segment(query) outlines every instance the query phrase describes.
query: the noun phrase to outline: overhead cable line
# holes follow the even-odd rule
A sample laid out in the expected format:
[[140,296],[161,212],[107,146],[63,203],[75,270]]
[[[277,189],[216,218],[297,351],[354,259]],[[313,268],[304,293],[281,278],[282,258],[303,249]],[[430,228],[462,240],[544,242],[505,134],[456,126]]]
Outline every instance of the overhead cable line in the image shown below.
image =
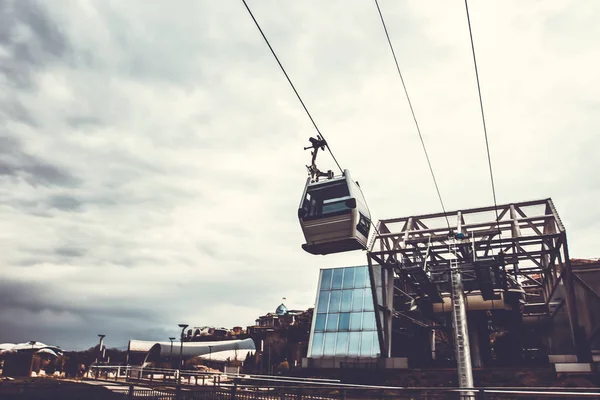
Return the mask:
[[385,33],[397,70],[399,76],[409,105],[410,109],[422,146],[436,190],[449,230],[451,230],[448,218],[436,178],[434,172],[423,138],[413,107],[399,64],[387,29],[383,15],[377,0],[375,2]]
[[333,159],[342,173],[344,172],[337,160],[324,136],[319,129],[315,121],[306,106],[300,95],[291,80],[264,33],[245,0],[242,0],[246,8],[265,41],[278,64],[284,74],[297,97],[309,118],[317,132],[326,143],[327,148]]
[[470,38],[471,47],[477,84],[478,93],[485,140],[489,170],[491,181],[492,190],[494,205],[497,226],[500,238],[502,235],[499,225],[499,217],[496,196],[493,173],[490,151],[485,117],[478,70],[477,64],[472,31],[467,0],[465,0],[465,6]]
[[[308,110],[300,95],[291,80],[286,71],[269,42],[267,38],[253,14],[245,0],[242,0],[246,8],[265,41],[278,64],[284,74],[297,97],[316,130],[317,132],[326,143],[327,148],[339,169],[343,172],[341,167],[334,155],[328,143],[325,139],[324,135],[322,134],[312,116]],[[369,221],[379,236],[381,235],[377,227],[373,221]],[[388,244],[384,241],[385,246],[391,251]]]

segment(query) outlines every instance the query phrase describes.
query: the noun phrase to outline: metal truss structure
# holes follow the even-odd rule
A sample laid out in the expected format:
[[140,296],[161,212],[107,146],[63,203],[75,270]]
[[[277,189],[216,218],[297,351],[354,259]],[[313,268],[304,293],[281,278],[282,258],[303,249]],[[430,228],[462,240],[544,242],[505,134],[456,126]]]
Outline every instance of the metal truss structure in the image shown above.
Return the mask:
[[377,321],[383,357],[391,354],[391,319],[394,313],[394,295],[402,290],[395,285],[399,278],[408,283],[413,291],[433,303],[442,302],[442,294],[449,294],[452,282],[450,268],[455,264],[461,270],[466,290],[480,290],[484,299],[507,287],[507,280],[521,283],[526,292],[535,292],[539,295],[536,304],[525,304],[525,310],[529,307],[543,308],[550,316],[565,304],[574,348],[579,350],[582,344],[578,342],[577,311],[573,287],[573,276],[568,252],[566,232],[552,200],[548,199],[522,202],[425,215],[380,220],[370,243],[367,256],[371,274],[372,286],[379,311]]

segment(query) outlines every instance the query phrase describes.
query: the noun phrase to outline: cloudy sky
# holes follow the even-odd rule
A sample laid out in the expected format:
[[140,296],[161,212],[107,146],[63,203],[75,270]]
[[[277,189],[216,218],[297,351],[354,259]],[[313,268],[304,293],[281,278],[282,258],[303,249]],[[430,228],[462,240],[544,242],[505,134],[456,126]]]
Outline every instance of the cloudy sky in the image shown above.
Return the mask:
[[[177,324],[231,326],[252,324],[257,316],[274,310],[284,296],[290,308],[312,307],[319,268],[366,263],[364,252],[321,257],[302,252],[303,237],[296,216],[310,154],[301,149],[315,132],[241,1],[0,0],[0,342],[42,341],[75,350],[97,344],[97,333],[105,333],[107,346],[125,346],[129,338],[159,340],[178,335]],[[587,1],[472,1],[470,5],[499,203],[552,197],[567,228],[572,257],[596,257],[599,225],[600,113],[600,48],[600,3]],[[303,1],[247,0],[338,159],[361,184],[375,219],[441,211],[438,200],[373,0]],[[493,204],[463,1],[380,1],[448,211]],[[319,167],[333,169],[334,163],[324,154]]]

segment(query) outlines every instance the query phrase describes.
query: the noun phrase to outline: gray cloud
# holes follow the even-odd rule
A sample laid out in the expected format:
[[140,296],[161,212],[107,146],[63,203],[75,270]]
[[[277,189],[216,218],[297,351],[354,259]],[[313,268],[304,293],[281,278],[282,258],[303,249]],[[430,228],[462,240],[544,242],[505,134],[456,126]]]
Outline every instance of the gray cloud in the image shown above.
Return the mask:
[[85,251],[82,249],[66,246],[64,247],[60,247],[55,249],[55,253],[61,256],[72,258],[79,258],[85,256]]
[[0,305],[3,310],[15,308],[34,313],[41,313],[45,311],[56,313],[66,313],[75,315],[83,319],[90,319],[103,318],[110,316],[117,318],[126,318],[147,319],[151,318],[151,310],[141,309],[121,308],[117,302],[95,304],[81,299],[76,296],[72,296],[72,301],[68,301],[71,294],[67,289],[65,293],[43,282],[3,281],[0,286],[3,294]]
[[9,51],[9,56],[1,59],[0,72],[4,74],[8,82],[21,88],[32,88],[32,72],[45,64],[65,56],[69,50],[68,40],[60,31],[54,21],[52,21],[44,5],[37,1],[21,0],[1,0],[0,5],[0,45]]
[[89,116],[74,116],[66,119],[67,124],[73,128],[77,129],[84,128],[92,128],[97,127],[102,125],[102,121],[97,118]]
[[57,195],[51,197],[48,201],[48,205],[53,208],[64,211],[77,211],[81,210],[82,205],[81,201],[74,197],[63,195]]
[[14,138],[0,135],[0,175],[21,179],[34,186],[41,185],[46,186],[50,185],[71,187],[79,185],[79,179],[64,169],[48,162],[39,157],[31,155],[24,151],[19,141]]
[[7,120],[10,119],[26,124],[30,125],[32,127],[36,127],[37,123],[35,119],[31,113],[23,105],[23,104],[16,100],[4,100],[0,98],[0,104],[1,108],[0,112],[4,115]]

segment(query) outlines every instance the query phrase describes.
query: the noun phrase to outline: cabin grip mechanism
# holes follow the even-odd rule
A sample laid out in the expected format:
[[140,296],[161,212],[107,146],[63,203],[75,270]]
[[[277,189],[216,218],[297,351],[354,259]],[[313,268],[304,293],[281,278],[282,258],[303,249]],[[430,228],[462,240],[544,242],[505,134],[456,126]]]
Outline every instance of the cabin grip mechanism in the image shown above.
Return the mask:
[[327,144],[320,134],[315,138],[311,137],[309,140],[312,146],[304,147],[304,150],[312,149],[311,154],[312,157],[310,166],[307,165],[308,172],[312,182],[318,182],[320,177],[327,177],[328,179],[332,179],[334,175],[333,170],[328,170],[327,172],[323,172],[318,169],[316,165],[316,160],[317,154],[319,149],[324,150]]

